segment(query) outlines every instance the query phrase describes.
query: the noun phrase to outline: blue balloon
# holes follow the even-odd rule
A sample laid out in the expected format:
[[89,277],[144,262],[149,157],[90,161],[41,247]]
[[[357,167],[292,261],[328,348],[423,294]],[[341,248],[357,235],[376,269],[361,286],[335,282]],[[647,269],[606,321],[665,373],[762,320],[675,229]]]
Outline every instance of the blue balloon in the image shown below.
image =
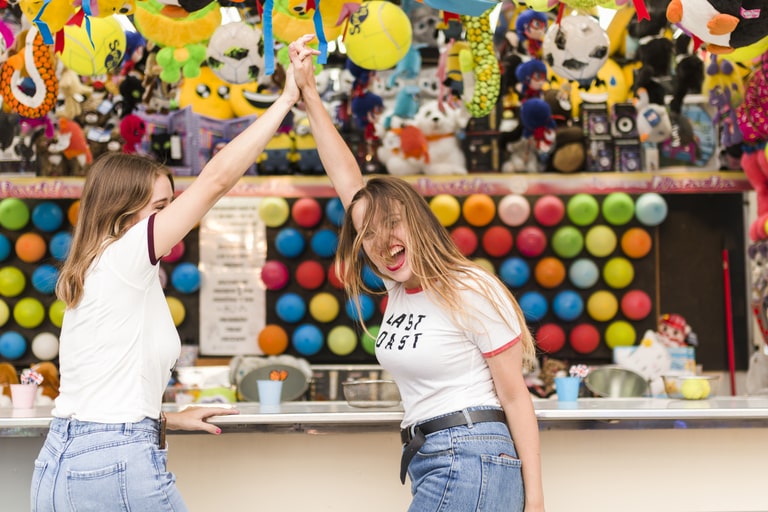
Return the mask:
[[312,237],[310,244],[313,251],[318,256],[324,258],[329,258],[335,255],[338,243],[338,236],[335,231],[328,229],[320,229]]
[[339,227],[343,224],[343,220],[345,215],[345,211],[340,199],[337,197],[329,200],[326,205],[325,210],[326,216],[333,225]]
[[283,228],[278,233],[275,239],[275,248],[283,257],[290,258],[294,258],[300,255],[305,249],[306,243],[301,233],[296,228]]
[[174,288],[181,293],[190,294],[199,290],[201,282],[201,275],[197,265],[190,262],[184,262],[176,265],[171,274],[171,283]]
[[583,258],[581,258],[574,261],[571,265],[568,272],[570,281],[578,288],[583,289],[589,288],[595,285],[599,279],[600,273],[599,269],[595,262],[591,260]]
[[635,205],[635,216],[640,223],[646,226],[656,226],[662,223],[666,218],[668,211],[668,207],[664,198],[658,193],[649,192],[641,195],[637,198]]
[[519,257],[511,257],[503,261],[499,268],[499,277],[505,284],[512,288],[519,288],[523,286],[529,281],[531,273],[529,264],[526,261]]
[[49,201],[45,201],[38,204],[33,210],[31,218],[33,225],[43,232],[52,232],[60,228],[64,219],[64,214],[60,206],[53,202]]
[[384,283],[381,277],[376,274],[370,266],[366,264],[363,269],[362,274],[362,279],[365,285],[369,287],[370,289],[376,291],[385,289]]
[[72,241],[72,236],[69,232],[61,231],[61,232],[54,234],[49,243],[49,251],[54,258],[60,261],[66,260]]
[[31,282],[34,288],[39,292],[43,294],[52,294],[54,293],[59,274],[58,269],[52,265],[48,264],[42,264],[33,271],[31,278]]
[[5,260],[10,255],[11,251],[11,244],[8,238],[4,235],[0,233],[0,261]]
[[306,312],[306,303],[298,294],[290,292],[282,295],[277,300],[275,308],[277,316],[282,320],[289,323],[295,323],[301,320],[304,316]]
[[6,359],[13,360],[18,359],[23,356],[27,348],[27,341],[20,333],[13,331],[8,331],[0,335],[0,356]]
[[546,299],[540,292],[530,291],[522,295],[519,300],[519,304],[527,321],[532,322],[541,320],[548,313],[548,304]]
[[292,335],[292,344],[296,351],[305,356],[309,356],[317,354],[322,349],[324,338],[322,331],[316,326],[312,324],[302,324],[295,329]]
[[564,321],[572,321],[577,319],[582,313],[584,309],[584,303],[582,297],[576,292],[572,290],[563,290],[554,297],[552,307],[553,309],[553,313],[560,319]]
[[[361,312],[363,321],[368,321],[373,315],[376,308],[373,299],[367,295],[361,295],[360,300]],[[356,322],[360,321],[359,314],[351,297],[346,300],[345,309],[346,313],[349,318]]]

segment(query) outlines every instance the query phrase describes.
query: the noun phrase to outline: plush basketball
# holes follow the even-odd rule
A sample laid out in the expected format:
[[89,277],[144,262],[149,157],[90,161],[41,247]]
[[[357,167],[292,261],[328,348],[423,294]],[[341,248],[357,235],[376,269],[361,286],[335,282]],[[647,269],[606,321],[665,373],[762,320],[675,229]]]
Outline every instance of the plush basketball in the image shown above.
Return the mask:
[[401,8],[391,2],[378,0],[373,0],[362,3],[359,9],[351,15],[344,39],[348,58],[355,64],[365,69],[372,70],[385,70],[393,67],[405,56],[411,45],[412,39],[412,29],[409,18]]
[[64,48],[61,54],[61,59],[65,66],[82,76],[91,76],[104,74],[117,69],[123,61],[126,48],[126,37],[125,32],[120,23],[113,15],[104,18],[94,17],[90,19],[92,46],[84,23],[80,26],[67,24],[64,28]]

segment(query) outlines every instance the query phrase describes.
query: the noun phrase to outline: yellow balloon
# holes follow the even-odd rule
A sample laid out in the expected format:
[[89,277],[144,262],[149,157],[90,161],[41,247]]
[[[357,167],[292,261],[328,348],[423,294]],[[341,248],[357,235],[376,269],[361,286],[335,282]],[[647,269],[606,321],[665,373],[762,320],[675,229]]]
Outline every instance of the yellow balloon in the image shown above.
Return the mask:
[[186,311],[184,305],[178,298],[174,297],[166,297],[167,304],[170,310],[174,325],[178,327],[184,320],[186,315]]
[[618,301],[614,294],[604,290],[600,290],[592,294],[587,301],[587,311],[590,317],[597,321],[605,322],[613,318],[616,314],[618,310]]
[[614,348],[618,346],[633,346],[636,340],[636,332],[633,326],[628,322],[622,320],[611,323],[605,331],[605,340],[607,347]]
[[[335,296],[327,292],[323,292],[315,295],[309,302],[309,311],[311,316],[316,320],[320,322],[327,323],[335,320],[338,316],[340,308],[339,303]],[[328,341],[330,345],[330,337]]]

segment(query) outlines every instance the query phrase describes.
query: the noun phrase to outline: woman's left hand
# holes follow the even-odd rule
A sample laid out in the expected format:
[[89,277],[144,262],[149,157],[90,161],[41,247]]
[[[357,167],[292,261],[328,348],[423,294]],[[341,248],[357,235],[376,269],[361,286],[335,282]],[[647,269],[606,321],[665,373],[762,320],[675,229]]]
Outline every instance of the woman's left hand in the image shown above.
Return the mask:
[[221,429],[216,425],[207,422],[206,419],[214,416],[231,415],[239,414],[239,410],[233,408],[219,407],[209,407],[190,407],[178,412],[172,412],[166,413],[167,423],[167,428],[173,430],[199,430],[206,431],[212,434],[217,435],[221,433]]

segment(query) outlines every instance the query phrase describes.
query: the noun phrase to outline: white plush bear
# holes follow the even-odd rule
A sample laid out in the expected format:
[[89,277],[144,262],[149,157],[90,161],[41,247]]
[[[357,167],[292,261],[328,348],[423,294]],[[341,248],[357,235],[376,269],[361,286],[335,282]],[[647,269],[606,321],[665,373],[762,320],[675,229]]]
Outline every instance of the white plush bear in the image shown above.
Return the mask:
[[402,149],[401,132],[399,129],[393,129],[384,132],[381,136],[381,144],[377,149],[377,159],[386,167],[388,174],[399,176],[405,176],[418,174],[422,173],[423,161],[408,157]]
[[429,159],[428,163],[423,162],[422,173],[429,175],[461,175],[467,173],[466,159],[457,136],[464,129],[469,117],[465,110],[449,106],[445,101],[441,109],[437,100],[431,100],[422,104],[413,120],[413,124],[419,128],[427,139]]

